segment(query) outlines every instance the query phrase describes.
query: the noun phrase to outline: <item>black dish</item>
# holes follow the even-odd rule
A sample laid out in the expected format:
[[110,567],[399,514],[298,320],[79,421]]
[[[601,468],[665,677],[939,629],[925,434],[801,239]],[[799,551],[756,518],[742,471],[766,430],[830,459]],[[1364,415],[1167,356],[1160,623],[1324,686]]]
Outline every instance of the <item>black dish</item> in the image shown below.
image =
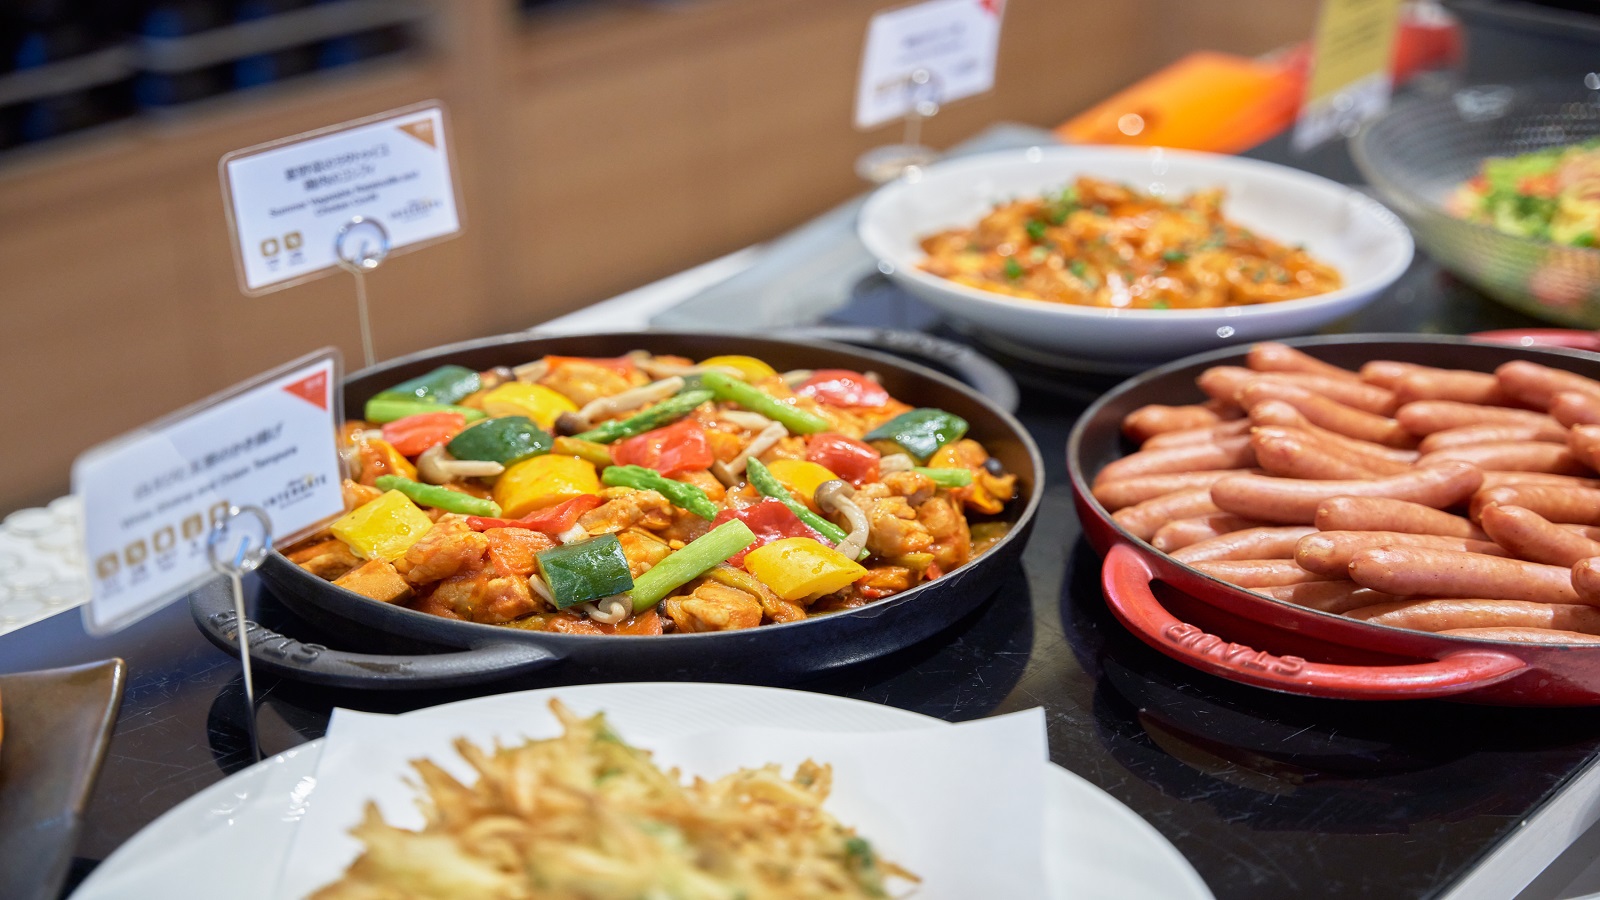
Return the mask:
[[[344,687],[399,689],[454,686],[503,678],[561,664],[603,671],[614,676],[779,683],[881,656],[922,641],[960,619],[988,597],[1020,556],[1043,492],[1043,465],[1037,446],[1019,423],[983,396],[947,377],[883,354],[822,342],[807,344],[764,338],[681,333],[634,332],[537,338],[511,334],[420,352],[355,374],[345,382],[345,409],[358,410],[373,393],[448,362],[478,369],[519,364],[548,354],[613,358],[635,349],[700,358],[736,352],[761,358],[778,368],[843,368],[875,371],[892,395],[907,402],[946,409],[968,420],[973,436],[1018,477],[1018,496],[1000,517],[1013,525],[1008,534],[985,554],[933,582],[858,609],[793,623],[733,632],[642,637],[605,637],[534,632],[446,619],[373,601],[310,575],[274,551],[259,570],[263,579],[284,606],[326,632],[357,638],[374,631],[456,651],[432,654],[380,655],[339,652],[272,633],[252,633],[252,656],[259,667],[291,678]],[[236,653],[234,621],[225,591],[203,589],[190,599],[195,621],[213,642]]]

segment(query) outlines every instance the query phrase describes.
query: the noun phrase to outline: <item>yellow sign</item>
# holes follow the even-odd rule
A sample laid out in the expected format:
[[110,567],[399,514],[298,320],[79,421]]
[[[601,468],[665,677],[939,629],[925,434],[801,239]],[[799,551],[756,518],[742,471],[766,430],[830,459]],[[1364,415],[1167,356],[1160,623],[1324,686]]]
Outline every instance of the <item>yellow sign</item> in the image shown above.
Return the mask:
[[1306,148],[1352,130],[1354,126],[1380,112],[1387,104],[1391,87],[1391,68],[1402,0],[1323,0],[1315,33],[1312,68],[1295,138],[1296,147]]

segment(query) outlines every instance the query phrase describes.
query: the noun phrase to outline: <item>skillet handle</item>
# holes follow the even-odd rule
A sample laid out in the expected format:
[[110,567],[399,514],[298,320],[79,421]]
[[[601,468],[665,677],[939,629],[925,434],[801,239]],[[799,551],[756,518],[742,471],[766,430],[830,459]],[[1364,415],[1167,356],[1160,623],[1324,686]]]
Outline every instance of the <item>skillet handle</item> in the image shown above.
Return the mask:
[[[560,661],[562,657],[536,644],[507,641],[492,642],[461,651],[430,654],[400,655],[363,654],[330,649],[320,644],[306,643],[278,633],[246,619],[253,668],[298,681],[343,688],[402,690],[454,687],[501,679],[545,668]],[[235,616],[231,593],[212,584],[190,595],[190,612],[197,626],[212,643],[238,657]]]
[[1160,604],[1150,587],[1156,576],[1149,564],[1130,545],[1118,543],[1106,555],[1102,570],[1102,584],[1110,609],[1120,622],[1146,643],[1169,656],[1208,673],[1250,685],[1308,696],[1343,699],[1410,699],[1452,696],[1506,681],[1527,670],[1528,664],[1515,656],[1491,649],[1456,651],[1432,662],[1386,666],[1355,666],[1315,663],[1293,656],[1279,656],[1227,641],[1179,620]]

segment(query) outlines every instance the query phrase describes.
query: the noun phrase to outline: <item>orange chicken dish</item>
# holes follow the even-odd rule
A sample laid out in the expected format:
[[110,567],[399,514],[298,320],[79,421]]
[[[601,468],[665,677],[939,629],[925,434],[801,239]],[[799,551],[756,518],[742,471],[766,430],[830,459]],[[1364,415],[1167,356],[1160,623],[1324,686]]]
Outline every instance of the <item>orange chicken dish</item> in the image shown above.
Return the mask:
[[1141,309],[1195,309],[1258,304],[1302,298],[1339,289],[1343,280],[1334,268],[1311,257],[1303,248],[1284,246],[1224,218],[1222,189],[1198,191],[1172,202],[1123,185],[1081,176],[1075,183],[1054,194],[1000,204],[973,227],[946,230],[922,239],[923,270],[966,286],[1017,298],[1093,307]]
[[837,369],[779,372],[753,356],[719,356],[699,361],[638,351],[619,358],[545,357],[520,366],[483,371],[447,365],[389,388],[366,401],[362,420],[345,423],[340,444],[351,474],[344,486],[346,513],[326,529],[286,550],[287,558],[308,572],[371,599],[443,617],[516,628],[570,633],[635,635],[744,629],[856,608],[941,577],[996,544],[1010,526],[995,518],[1016,494],[1016,478],[965,432],[967,422],[946,410],[912,407],[889,395],[871,374]]

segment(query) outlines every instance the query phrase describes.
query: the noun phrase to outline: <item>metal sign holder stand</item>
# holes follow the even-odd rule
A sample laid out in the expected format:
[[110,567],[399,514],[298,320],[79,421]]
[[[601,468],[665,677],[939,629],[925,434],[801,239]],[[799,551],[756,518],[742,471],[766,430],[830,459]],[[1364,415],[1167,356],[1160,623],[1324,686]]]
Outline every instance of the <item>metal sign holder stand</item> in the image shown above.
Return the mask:
[[372,367],[376,362],[368,306],[364,274],[377,268],[388,256],[391,246],[388,231],[378,220],[362,216],[355,216],[343,225],[336,234],[334,249],[339,265],[353,275],[356,288],[356,298],[365,367]]
[[[243,575],[256,569],[264,560],[271,546],[271,524],[266,512],[255,506],[230,506],[227,511],[214,525],[207,539],[207,554],[212,567],[229,578],[231,585],[246,707],[246,725],[253,761],[259,762],[262,758],[256,719],[256,712],[248,631],[242,582]],[[254,533],[242,524],[246,519],[255,519],[260,532]],[[225,555],[229,546],[233,547],[230,557]]]

